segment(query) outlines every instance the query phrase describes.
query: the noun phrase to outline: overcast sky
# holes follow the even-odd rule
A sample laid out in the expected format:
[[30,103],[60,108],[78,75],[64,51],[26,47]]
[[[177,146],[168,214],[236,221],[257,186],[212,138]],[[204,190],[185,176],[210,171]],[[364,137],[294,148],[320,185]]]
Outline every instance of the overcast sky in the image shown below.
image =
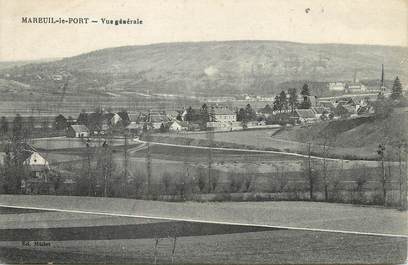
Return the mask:
[[[402,0],[248,0],[136,0],[130,1],[114,0],[0,0],[0,61],[66,57],[102,48],[129,45],[137,45],[164,42],[191,41],[254,40],[282,40],[315,43],[344,43],[392,45],[407,46],[408,38],[408,0]],[[34,17],[42,16],[65,17],[87,17],[97,20],[103,18],[118,19],[122,18],[143,19],[143,25],[105,25],[99,24],[77,25],[23,24],[20,19],[25,16]]]

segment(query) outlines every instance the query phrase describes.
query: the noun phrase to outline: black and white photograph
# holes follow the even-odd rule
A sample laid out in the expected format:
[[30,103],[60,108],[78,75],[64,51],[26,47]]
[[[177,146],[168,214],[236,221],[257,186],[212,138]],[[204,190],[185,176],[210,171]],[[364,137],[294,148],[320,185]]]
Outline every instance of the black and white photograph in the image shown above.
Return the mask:
[[408,1],[400,0],[109,0],[0,0],[0,264],[362,264],[407,264],[408,241]]

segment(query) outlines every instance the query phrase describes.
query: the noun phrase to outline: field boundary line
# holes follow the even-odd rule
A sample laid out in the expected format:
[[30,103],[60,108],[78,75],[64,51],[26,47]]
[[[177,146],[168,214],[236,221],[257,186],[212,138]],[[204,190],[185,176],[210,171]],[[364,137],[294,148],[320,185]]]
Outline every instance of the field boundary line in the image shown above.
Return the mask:
[[408,235],[404,235],[385,233],[363,232],[343,230],[329,229],[324,229],[301,227],[296,227],[288,226],[257,224],[244,223],[240,223],[220,221],[213,221],[183,218],[162,217],[145,215],[141,215],[120,213],[114,213],[95,211],[91,211],[70,209],[66,209],[50,208],[42,207],[22,206],[14,205],[0,204],[0,207],[10,208],[38,210],[49,211],[62,212],[84,214],[88,214],[110,216],[120,217],[139,218],[172,221],[180,221],[200,223],[218,224],[247,226],[260,227],[281,229],[294,230],[306,231],[335,233],[348,234],[385,237],[404,238],[408,239]]
[[[310,156],[306,155],[292,152],[276,151],[269,150],[249,149],[237,148],[215,147],[211,147],[211,149],[214,150],[226,151],[247,152],[258,153],[281,154],[291,156],[295,156],[304,158],[308,158]],[[148,141],[151,144],[168,146],[179,147],[191,148],[200,149],[209,149],[210,147],[204,146],[190,145],[174,144],[159,142]],[[351,160],[335,158],[325,158],[317,156],[311,155],[310,158],[331,161],[345,161],[343,162],[352,161],[360,161],[360,160]],[[137,141],[141,143],[147,143],[147,141],[144,141],[139,139],[135,141]],[[362,160],[361,161],[365,161],[366,160]]]

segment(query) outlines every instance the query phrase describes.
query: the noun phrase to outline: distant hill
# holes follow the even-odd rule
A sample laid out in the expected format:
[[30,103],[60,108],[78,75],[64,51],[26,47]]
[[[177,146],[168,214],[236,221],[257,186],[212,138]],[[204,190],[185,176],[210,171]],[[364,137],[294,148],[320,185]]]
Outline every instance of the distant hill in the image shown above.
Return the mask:
[[376,80],[380,78],[381,64],[384,63],[386,78],[391,80],[398,74],[403,83],[408,79],[408,63],[401,64],[401,58],[405,58],[408,52],[406,47],[360,45],[328,44],[309,44],[275,41],[225,41],[227,42],[168,43],[140,46],[130,46],[105,49],[51,62],[20,65],[0,70],[0,78],[19,82],[44,91],[59,90],[64,83],[68,82],[70,90],[78,92],[93,90],[115,92],[119,93],[124,91],[179,94],[196,95],[234,95],[245,93],[274,94],[287,84],[297,84],[306,80],[323,82],[337,80],[351,80],[356,70],[358,79]]
[[58,59],[56,58],[54,59],[46,59],[32,60],[28,60],[10,61],[0,61],[0,70],[10,68],[24,65],[32,63],[41,63],[53,61]]

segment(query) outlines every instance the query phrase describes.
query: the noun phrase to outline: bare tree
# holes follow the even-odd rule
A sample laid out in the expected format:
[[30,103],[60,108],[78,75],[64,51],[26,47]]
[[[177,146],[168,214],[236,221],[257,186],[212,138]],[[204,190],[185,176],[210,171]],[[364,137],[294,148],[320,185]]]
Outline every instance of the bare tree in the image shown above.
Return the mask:
[[321,146],[322,162],[322,173],[323,181],[324,195],[324,199],[326,202],[329,198],[329,186],[328,167],[328,163],[327,159],[329,155],[330,146],[331,147],[335,140],[335,136],[331,133],[328,131],[323,129],[318,135],[318,140],[317,138],[320,148]]
[[177,228],[174,224],[173,229],[171,234],[169,234],[168,238],[171,239],[172,239],[172,244],[171,259],[171,263],[174,263],[176,250],[177,237],[178,233]]
[[243,182],[243,188],[245,192],[249,192],[253,184],[253,179],[254,181],[253,174],[254,173],[248,172],[244,175]]
[[157,264],[158,254],[158,245],[159,243],[162,239],[163,238],[155,237],[154,246],[154,264]]
[[175,258],[176,248],[177,236],[178,235],[174,234],[173,239],[172,249],[171,258],[171,263],[174,263]]
[[164,193],[167,194],[170,192],[170,189],[173,183],[173,179],[171,175],[169,174],[171,173],[165,172],[164,172],[162,176],[162,184],[163,182]]
[[231,172],[230,172],[228,176],[229,182],[229,191],[233,193],[236,192],[240,191],[242,187],[243,181],[243,177],[242,175],[237,173],[233,171]]
[[194,179],[194,182],[195,184],[198,188],[200,193],[204,192],[206,185],[207,182],[207,178],[205,170],[203,167],[199,166],[196,171],[196,175]]
[[364,193],[363,191],[364,187],[368,181],[368,175],[367,168],[363,165],[357,165],[353,168],[355,168],[355,173],[356,177],[355,182],[355,192],[357,192],[358,196],[358,202],[361,203],[363,199]]
[[212,170],[213,158],[213,154],[212,150],[214,139],[214,133],[212,130],[208,130],[207,133],[207,138],[209,146],[208,147],[208,193],[215,189],[212,189],[213,185],[212,180],[213,182]]
[[219,176],[218,172],[213,172],[211,175],[211,180],[210,184],[211,182],[210,192],[215,192],[217,187],[219,183],[218,184],[219,180]]
[[378,156],[379,154],[381,166],[382,172],[381,182],[383,194],[383,203],[385,207],[386,205],[386,180],[387,182],[385,167],[384,161],[385,155],[385,144],[379,144],[377,152]]
[[[277,191],[281,193],[282,192],[284,191],[288,184],[288,179],[285,175],[284,169],[282,167],[282,170],[280,172],[281,173],[276,176],[275,184],[276,182]],[[279,170],[278,172],[279,173]]]
[[310,141],[307,145],[307,150],[308,156],[306,162],[305,160],[305,164],[303,172],[305,178],[308,184],[309,196],[310,200],[314,200],[314,191],[317,177],[315,173],[312,168],[311,151],[311,144]]

